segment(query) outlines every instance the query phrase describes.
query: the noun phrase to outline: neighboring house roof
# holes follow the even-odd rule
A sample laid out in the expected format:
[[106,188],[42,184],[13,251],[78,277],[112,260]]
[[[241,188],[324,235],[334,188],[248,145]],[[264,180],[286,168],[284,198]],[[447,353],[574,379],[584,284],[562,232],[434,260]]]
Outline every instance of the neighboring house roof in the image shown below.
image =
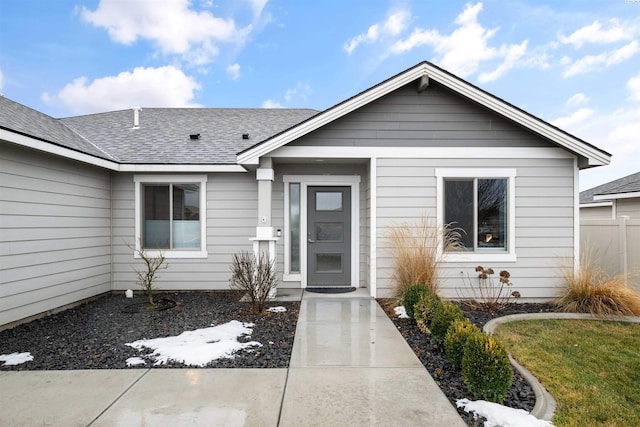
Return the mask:
[[638,172],[619,179],[600,185],[584,191],[580,192],[580,205],[586,205],[600,203],[613,200],[612,199],[631,197],[640,197],[640,172]]
[[419,91],[428,90],[429,80],[436,82],[489,110],[500,115],[563,148],[577,155],[581,160],[579,167],[584,168],[609,164],[611,154],[588,143],[467,82],[429,62],[424,61],[411,68],[376,85],[354,96],[287,130],[253,146],[238,154],[238,164],[257,164],[261,157],[355,110],[380,98],[408,84],[417,82],[416,89]]

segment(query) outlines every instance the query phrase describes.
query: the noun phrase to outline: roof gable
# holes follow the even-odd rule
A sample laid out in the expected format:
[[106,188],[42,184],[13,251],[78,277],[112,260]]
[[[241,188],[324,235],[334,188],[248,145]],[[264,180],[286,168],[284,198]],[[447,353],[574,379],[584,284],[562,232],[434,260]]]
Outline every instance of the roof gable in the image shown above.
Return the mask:
[[428,62],[423,62],[374,86],[304,121],[289,129],[239,153],[237,159],[239,164],[257,164],[261,157],[315,130],[364,106],[406,85],[416,83],[416,90],[424,90],[432,79],[465,98],[482,106],[496,113],[575,154],[581,159],[581,168],[609,164],[610,154],[500,99]]

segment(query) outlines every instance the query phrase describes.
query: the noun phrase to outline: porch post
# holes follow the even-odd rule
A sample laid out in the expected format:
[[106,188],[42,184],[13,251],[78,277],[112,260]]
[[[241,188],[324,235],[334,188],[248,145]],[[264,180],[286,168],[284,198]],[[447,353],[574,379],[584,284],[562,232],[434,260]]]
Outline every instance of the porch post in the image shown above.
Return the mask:
[[[260,160],[260,166],[256,171],[256,179],[258,183],[258,214],[256,232],[256,237],[252,238],[254,254],[258,257],[263,253],[266,253],[271,261],[275,263],[276,257],[276,243],[278,238],[274,233],[272,225],[272,185],[274,178],[274,171],[272,167],[272,159],[267,157]],[[276,291],[275,288],[269,298],[275,297]]]

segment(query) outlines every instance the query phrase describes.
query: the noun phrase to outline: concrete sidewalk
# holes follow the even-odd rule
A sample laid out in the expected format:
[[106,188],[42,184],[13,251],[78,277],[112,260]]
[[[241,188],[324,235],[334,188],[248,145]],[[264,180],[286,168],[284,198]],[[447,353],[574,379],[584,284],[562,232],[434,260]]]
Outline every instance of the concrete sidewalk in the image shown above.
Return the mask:
[[15,426],[319,426],[464,426],[464,423],[375,300],[359,293],[327,295],[305,293],[302,299],[290,369],[156,369],[0,372],[0,425]]

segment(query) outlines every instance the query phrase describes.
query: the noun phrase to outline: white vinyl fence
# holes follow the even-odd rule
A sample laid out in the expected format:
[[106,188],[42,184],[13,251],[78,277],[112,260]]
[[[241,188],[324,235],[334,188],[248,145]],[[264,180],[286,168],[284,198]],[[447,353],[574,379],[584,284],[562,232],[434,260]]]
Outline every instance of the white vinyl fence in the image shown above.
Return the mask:
[[581,219],[580,236],[580,249],[582,253],[588,253],[592,257],[591,261],[603,268],[606,273],[613,275],[626,272],[635,275],[636,283],[638,282],[640,271],[640,219],[634,218],[623,217],[616,219]]

